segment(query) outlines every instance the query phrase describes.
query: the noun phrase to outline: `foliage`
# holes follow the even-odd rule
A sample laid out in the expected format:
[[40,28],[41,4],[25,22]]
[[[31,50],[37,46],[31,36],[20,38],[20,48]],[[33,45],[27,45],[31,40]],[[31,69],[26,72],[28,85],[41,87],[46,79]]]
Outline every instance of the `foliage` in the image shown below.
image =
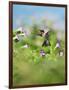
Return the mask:
[[[46,47],[42,47],[42,42],[43,44],[44,37],[41,37],[37,35],[39,33],[39,29],[38,25],[34,24],[31,28],[31,32],[30,36],[26,37],[24,37],[22,41],[17,42],[17,43],[13,41],[13,83],[14,87],[16,85],[28,85],[32,84],[32,85],[37,83],[38,84],[46,84],[44,83],[49,84],[60,83],[64,83],[65,78],[64,77],[64,56],[60,57],[58,54],[58,50],[56,49],[54,49],[56,44],[57,37],[56,36],[57,33],[52,29],[50,27],[50,35],[49,39],[51,44],[51,46]],[[40,54],[40,50],[45,50],[43,51],[47,54],[43,57],[41,57]],[[61,44],[61,48],[64,48],[64,42],[62,39]],[[29,45],[29,48],[22,48],[22,46],[27,45],[25,44]],[[16,33],[16,32],[14,32],[13,34],[15,37]],[[48,53],[49,51],[49,55]]]

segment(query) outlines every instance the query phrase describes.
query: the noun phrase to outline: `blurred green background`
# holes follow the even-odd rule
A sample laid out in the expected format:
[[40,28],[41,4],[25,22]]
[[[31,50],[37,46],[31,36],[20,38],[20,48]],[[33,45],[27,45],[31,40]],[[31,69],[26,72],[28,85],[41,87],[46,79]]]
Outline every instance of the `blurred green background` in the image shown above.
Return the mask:
[[[31,32],[30,36],[26,37],[23,37],[23,40],[22,40],[18,42],[13,41],[13,86],[26,85],[42,84],[49,84],[60,83],[64,83],[65,81],[65,60],[64,56],[65,58],[64,54],[63,56],[59,56],[57,48],[55,51],[54,48],[56,44],[56,39],[57,41],[56,34],[57,34],[56,29],[54,32],[51,28],[50,39],[51,46],[46,47],[42,47],[42,44],[44,40],[44,37],[36,36],[37,32],[38,34],[39,29],[37,25],[35,25],[30,29],[31,31]],[[45,51],[46,53],[46,51],[50,51],[50,54],[45,55],[47,56],[41,57],[40,55],[40,51],[41,49]],[[64,44],[64,38],[61,42],[61,48],[63,49],[65,47]],[[29,46],[28,48],[23,48],[22,46],[26,44],[30,45]],[[13,31],[13,38],[16,34],[17,33]]]

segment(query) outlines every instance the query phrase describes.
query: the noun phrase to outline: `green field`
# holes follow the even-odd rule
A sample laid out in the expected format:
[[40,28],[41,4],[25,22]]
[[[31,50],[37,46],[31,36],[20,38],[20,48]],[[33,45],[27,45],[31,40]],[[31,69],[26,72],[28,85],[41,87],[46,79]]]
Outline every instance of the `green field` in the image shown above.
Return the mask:
[[[42,47],[41,45],[44,38],[43,37],[39,37],[39,36],[35,38],[31,38],[31,36],[27,38],[25,38],[21,41],[17,42],[17,43],[13,41],[13,86],[23,85],[27,85],[42,84],[49,84],[60,83],[64,83],[65,81],[65,61],[64,56],[59,56],[58,54],[58,50],[54,50],[55,43],[56,39],[56,33],[55,34],[51,34],[50,37],[51,46],[46,47]],[[46,53],[46,51],[50,51],[50,54],[45,55],[47,56],[41,57],[39,53],[42,48]],[[26,44],[26,42],[29,46],[29,48],[22,48],[22,46]],[[62,47],[60,48],[64,48],[64,44],[63,46],[64,41],[61,42]],[[54,36],[55,38],[53,38]]]

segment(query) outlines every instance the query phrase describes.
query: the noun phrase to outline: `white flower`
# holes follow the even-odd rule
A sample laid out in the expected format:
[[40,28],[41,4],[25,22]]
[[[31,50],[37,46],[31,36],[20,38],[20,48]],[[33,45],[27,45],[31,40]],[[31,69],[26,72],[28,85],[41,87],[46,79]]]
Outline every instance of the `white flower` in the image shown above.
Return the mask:
[[58,42],[55,47],[56,48],[60,48],[60,44]]
[[27,44],[22,47],[27,48],[28,48],[28,45]]
[[17,30],[18,33],[18,31],[23,32],[23,28],[21,27],[20,26]]
[[60,52],[60,56],[63,56],[63,52]]
[[19,40],[18,36],[16,35],[17,36],[13,37],[13,40],[17,40],[15,39]]
[[29,46],[27,44],[21,47],[22,48],[29,48]]

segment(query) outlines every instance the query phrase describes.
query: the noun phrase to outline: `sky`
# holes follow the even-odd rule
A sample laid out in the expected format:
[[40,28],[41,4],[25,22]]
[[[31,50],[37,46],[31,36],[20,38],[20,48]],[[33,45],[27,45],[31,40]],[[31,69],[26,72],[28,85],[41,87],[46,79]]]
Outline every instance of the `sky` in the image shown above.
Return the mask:
[[64,30],[65,28],[65,8],[61,7],[57,7],[45,6],[39,6],[25,5],[20,5],[14,4],[13,7],[13,29],[15,29],[19,27],[23,24],[27,25],[28,26],[32,25],[33,21],[37,22],[35,23],[40,23],[42,19],[43,20],[48,20],[53,22],[53,26],[56,30],[56,28]]

